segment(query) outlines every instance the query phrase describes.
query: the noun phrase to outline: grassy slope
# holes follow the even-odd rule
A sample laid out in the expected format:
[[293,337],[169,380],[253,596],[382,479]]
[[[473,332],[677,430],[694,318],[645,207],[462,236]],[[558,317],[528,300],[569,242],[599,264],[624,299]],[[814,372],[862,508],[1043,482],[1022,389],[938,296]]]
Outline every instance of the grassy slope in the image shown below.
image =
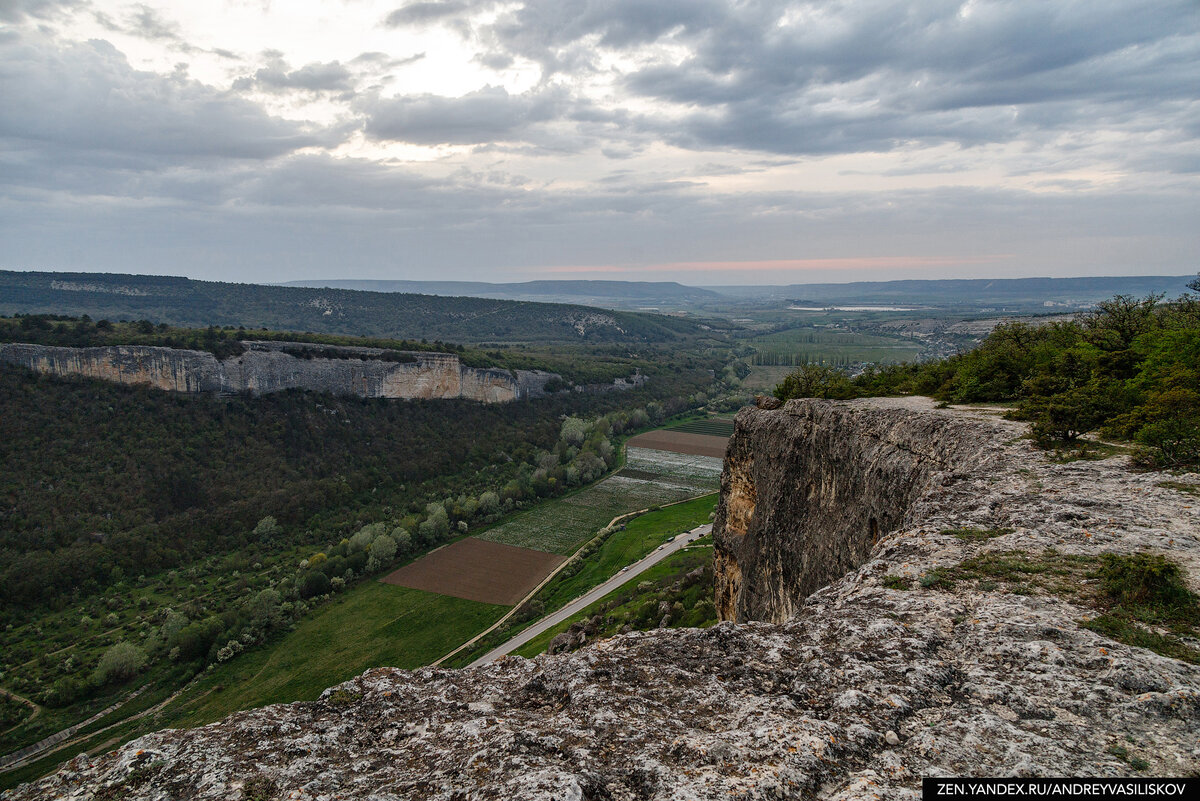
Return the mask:
[[259,650],[248,657],[219,667],[199,683],[195,699],[184,703],[172,715],[174,725],[194,726],[216,720],[233,711],[282,702],[314,699],[326,688],[378,666],[413,668],[429,663],[498,619],[507,608],[374,582],[366,582],[305,620],[272,648]]
[[[140,721],[131,721],[22,769],[0,776],[0,789],[39,777],[80,751],[116,747],[113,738],[125,739],[165,727],[192,727],[217,720],[234,711],[283,702],[314,699],[324,689],[375,667],[389,665],[408,669],[430,663],[496,621],[507,608],[369,581],[354,587],[298,624],[296,629],[274,643],[249,652],[228,663],[217,666],[159,714]],[[578,574],[553,581],[541,595],[549,609],[555,609],[614,574],[621,566],[637,561],[672,534],[680,533],[707,521],[717,501],[716,493],[644,514],[610,537]],[[561,508],[562,498],[543,504],[531,512]],[[90,728],[104,727],[111,718]]]
[[[218,720],[235,711],[284,702],[314,700],[324,689],[353,677],[372,667],[387,666],[414,668],[427,664],[493,623],[507,608],[369,581],[364,582],[302,621],[293,631],[271,645],[247,653],[208,672],[160,714],[121,725],[21,769],[0,775],[0,790],[37,778],[80,751],[108,750],[121,741],[165,727],[193,727]],[[138,707],[164,699],[162,693]],[[92,729],[107,725],[101,720]]]
[[[270,648],[260,649],[215,669],[170,713],[171,725],[194,726],[216,720],[233,711],[286,701],[313,700],[323,689],[381,665],[409,668],[427,665],[499,618],[507,607],[485,604],[371,581],[359,585],[299,624],[296,629]],[[547,605],[561,597],[567,602],[614,573],[619,567],[642,558],[667,537],[706,522],[718,499],[714,494],[639,517],[607,541],[581,572],[551,587]],[[226,689],[209,692],[219,685]]]

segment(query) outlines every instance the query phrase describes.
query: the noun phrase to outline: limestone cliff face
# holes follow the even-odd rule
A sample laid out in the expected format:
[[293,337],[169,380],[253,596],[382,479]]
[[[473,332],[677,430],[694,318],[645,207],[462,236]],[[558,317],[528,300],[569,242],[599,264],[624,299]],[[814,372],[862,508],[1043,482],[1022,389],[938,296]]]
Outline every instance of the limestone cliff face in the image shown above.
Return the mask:
[[38,372],[62,376],[81,376],[186,393],[271,393],[295,388],[371,398],[414,399],[466,398],[491,404],[544,395],[544,386],[555,374],[538,371],[512,371],[464,366],[455,354],[414,352],[410,363],[369,358],[383,352],[377,349],[319,347],[324,351],[344,351],[346,358],[303,358],[299,356],[305,346],[300,343],[244,342],[247,349],[241,356],[220,360],[208,352],[147,346],[117,346],[86,348],[70,348],[25,344],[0,344],[0,361],[18,364]]
[[[372,670],[310,701],[241,712],[207,727],[151,733],[109,754],[82,756],[53,775],[15,790],[4,801],[286,798],[460,801],[471,799],[597,800],[668,799],[919,799],[921,776],[1129,776],[1132,756],[1146,761],[1148,776],[1194,775],[1199,769],[1200,667],[1117,642],[1079,626],[1096,611],[1075,595],[968,580],[922,587],[916,579],[990,556],[1081,557],[1149,550],[1164,553],[1200,577],[1200,504],[1154,474],[1129,471],[1123,458],[1055,465],[1023,439],[1023,425],[906,401],[871,404],[792,403],[777,411],[743,411],[731,449],[719,520],[727,608],[734,614],[791,619],[625,634],[569,654],[509,659],[471,670]],[[957,538],[948,528],[989,529],[985,538]],[[810,594],[808,589],[844,563],[848,570]]]
[[199,351],[133,346],[116,346],[89,348],[70,348],[23,344],[2,344],[0,348],[0,361],[22,365],[37,372],[62,376],[78,376],[153,387],[170,391],[194,393],[221,390],[224,382],[221,366],[213,354]]
[[807,596],[864,563],[881,536],[910,522],[913,500],[933,491],[948,472],[974,470],[988,455],[988,429],[980,424],[948,417],[916,416],[901,410],[866,409],[827,402],[792,403],[777,412],[747,409],[740,413],[726,456],[721,499],[714,522],[716,602],[721,620],[783,622],[791,618]]

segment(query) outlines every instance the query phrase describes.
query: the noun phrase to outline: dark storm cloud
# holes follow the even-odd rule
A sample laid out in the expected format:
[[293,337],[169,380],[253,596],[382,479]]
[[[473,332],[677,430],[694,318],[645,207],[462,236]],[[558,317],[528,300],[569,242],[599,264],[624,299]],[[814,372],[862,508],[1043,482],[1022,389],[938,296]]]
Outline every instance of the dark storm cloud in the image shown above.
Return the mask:
[[[728,14],[723,3],[713,0],[682,3],[650,3],[638,0],[534,0],[500,17],[490,30],[505,49],[547,65],[556,65],[564,62],[563,53],[582,40],[596,38],[600,47],[618,50],[655,41],[668,34],[686,37],[698,35],[718,25]],[[580,61],[577,55],[568,60]]]
[[554,119],[564,113],[567,99],[564,92],[552,89],[510,95],[503,87],[487,87],[478,91],[454,98],[431,95],[406,96],[372,101],[363,108],[369,115],[365,133],[374,139],[402,141],[419,144],[475,144],[502,141],[527,135],[531,126]]
[[335,143],[330,134],[310,131],[307,126],[269,116],[261,107],[178,74],[168,75],[133,70],[123,55],[107,42],[97,40],[60,45],[34,32],[0,39],[0,93],[4,98],[4,112],[0,117],[0,136],[17,144],[9,146],[44,151],[111,151],[145,159],[208,156],[236,158],[266,158],[309,146]]

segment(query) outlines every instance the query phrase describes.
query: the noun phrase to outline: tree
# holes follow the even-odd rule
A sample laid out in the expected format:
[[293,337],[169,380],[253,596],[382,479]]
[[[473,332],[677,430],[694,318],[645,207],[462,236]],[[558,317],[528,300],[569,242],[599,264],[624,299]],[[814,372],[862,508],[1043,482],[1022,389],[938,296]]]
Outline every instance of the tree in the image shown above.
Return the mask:
[[588,427],[585,421],[576,417],[568,417],[563,422],[560,433],[560,438],[569,444],[578,446],[582,444],[588,432]]
[[272,541],[278,537],[282,532],[282,527],[278,525],[276,518],[272,516],[266,516],[259,520],[252,532],[253,539],[260,542],[267,542]]
[[124,681],[138,674],[145,666],[147,659],[145,652],[140,648],[126,641],[122,641],[111,646],[102,656],[93,675],[96,684],[100,685],[116,682]]
[[486,491],[479,496],[478,506],[479,514],[488,515],[495,513],[499,509],[500,499],[496,492],[490,491]]
[[845,399],[855,396],[854,389],[849,380],[842,371],[823,365],[810,364],[802,366],[788,376],[776,387],[774,394],[780,400],[799,398]]
[[395,542],[397,552],[402,554],[406,553],[411,549],[412,543],[411,533],[407,529],[400,527],[395,527],[390,536]]
[[306,599],[329,593],[331,589],[331,583],[329,578],[325,573],[318,570],[309,570],[303,574],[298,584],[298,591],[302,599]]
[[385,566],[391,562],[394,558],[397,550],[397,543],[391,536],[385,535],[381,535],[372,543],[369,554],[369,558],[375,561],[381,566]]
[[445,508],[440,504],[432,503],[427,506],[428,517],[420,525],[418,529],[421,538],[425,544],[434,544],[444,538],[449,532],[449,520]]

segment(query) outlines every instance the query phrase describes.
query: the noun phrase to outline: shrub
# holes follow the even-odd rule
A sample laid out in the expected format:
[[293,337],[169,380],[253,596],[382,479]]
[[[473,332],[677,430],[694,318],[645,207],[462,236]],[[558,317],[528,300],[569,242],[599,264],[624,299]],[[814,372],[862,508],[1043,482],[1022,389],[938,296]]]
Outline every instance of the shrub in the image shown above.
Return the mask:
[[397,549],[397,543],[389,535],[383,535],[375,539],[372,544],[369,552],[370,558],[374,560],[381,565],[387,565],[394,559]]
[[266,516],[259,520],[252,532],[252,538],[257,541],[263,542],[275,540],[282,533],[282,529],[278,524],[276,519],[272,516]]
[[799,398],[845,399],[854,397],[856,393],[849,379],[842,371],[825,365],[810,364],[802,366],[785,378],[776,388],[774,394],[780,400]]
[[102,656],[93,675],[94,682],[98,685],[124,681],[138,674],[145,667],[147,660],[145,652],[140,648],[130,643],[123,641],[112,645]]
[[1137,553],[1129,556],[1106,553],[1101,556],[1101,565],[1098,571],[1102,589],[1119,604],[1130,606],[1161,606],[1177,609],[1188,608],[1195,605],[1195,600],[1185,585],[1178,565],[1157,554]]
[[81,698],[87,691],[87,685],[71,676],[63,676],[55,681],[47,691],[42,694],[41,700],[44,705],[53,708],[63,708],[71,705]]
[[304,573],[298,583],[298,591],[301,598],[306,599],[326,594],[330,592],[332,584],[329,578],[323,571],[309,570]]
[[1143,464],[1153,467],[1173,467],[1200,462],[1200,420],[1180,417],[1175,417],[1154,422],[1142,427],[1134,437],[1137,442],[1149,450],[1140,460]]
[[202,621],[196,622],[182,628],[176,633],[174,637],[168,638],[168,646],[179,651],[179,657],[185,661],[189,661],[200,658],[207,654],[218,637],[224,629],[224,625],[218,618],[210,617]]

